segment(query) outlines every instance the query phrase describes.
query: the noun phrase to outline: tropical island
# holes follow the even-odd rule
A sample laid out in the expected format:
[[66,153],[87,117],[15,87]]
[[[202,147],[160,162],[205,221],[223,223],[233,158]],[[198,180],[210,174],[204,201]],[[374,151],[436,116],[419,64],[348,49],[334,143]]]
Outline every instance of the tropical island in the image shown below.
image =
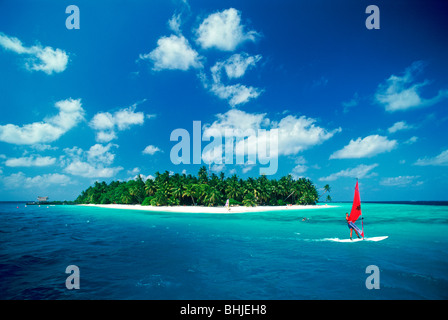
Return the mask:
[[[199,169],[197,176],[189,174],[170,174],[167,170],[163,173],[156,172],[154,179],[143,180],[141,174],[132,180],[127,181],[97,182],[82,192],[75,201],[76,204],[88,204],[103,205],[114,204],[152,206],[202,206],[213,207],[224,206],[229,198],[229,206],[242,206],[249,207],[260,206],[315,205],[323,195],[330,192],[330,185],[324,186],[323,192],[320,196],[316,187],[309,179],[304,178],[294,179],[290,174],[279,179],[269,179],[265,176],[244,179],[240,178],[235,174],[226,178],[223,172],[209,174],[205,166]],[[326,201],[331,201],[331,196],[327,194]]]

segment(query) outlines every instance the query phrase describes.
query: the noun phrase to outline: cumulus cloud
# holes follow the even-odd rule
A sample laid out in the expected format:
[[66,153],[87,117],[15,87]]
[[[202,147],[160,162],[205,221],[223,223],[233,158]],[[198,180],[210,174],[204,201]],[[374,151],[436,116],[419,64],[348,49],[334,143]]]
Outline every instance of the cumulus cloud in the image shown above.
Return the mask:
[[303,177],[303,173],[304,173],[308,170],[308,166],[306,164],[306,159],[305,161],[304,157],[300,156],[295,160],[296,165],[292,170],[292,176],[296,179],[302,177]]
[[181,35],[172,35],[168,37],[161,37],[157,42],[157,46],[154,50],[147,54],[141,54],[139,59],[145,60],[150,59],[154,65],[153,69],[157,71],[166,69],[173,70],[180,70],[185,71],[191,68],[202,68],[201,58],[197,52],[193,49],[186,38]]
[[[96,130],[96,141],[99,142],[105,143],[117,138],[116,132],[126,130],[135,125],[143,125],[145,118],[145,114],[142,112],[137,112],[135,111],[138,104],[143,102],[147,100],[142,100],[144,101],[136,103],[130,107],[121,109],[113,113],[107,112],[100,112],[96,114],[92,119],[89,124],[92,129]],[[153,117],[147,115],[146,118]]]
[[152,145],[148,145],[142,152],[144,154],[152,155],[156,153],[157,152],[161,152],[161,150],[157,147]]
[[29,47],[24,46],[18,38],[8,36],[3,33],[0,33],[0,45],[6,50],[11,51],[26,57],[25,62],[25,67],[31,71],[42,71],[50,75],[54,72],[59,73],[65,70],[68,63],[68,54],[64,51],[58,48],[54,49],[48,46],[44,47],[37,45]]
[[297,117],[289,115],[279,121],[277,125],[272,126],[279,129],[279,154],[290,155],[296,154],[313,146],[318,145],[331,138],[336,133],[341,132],[341,128],[339,128],[329,131],[315,124],[316,120],[305,116]]
[[91,163],[100,163],[108,165],[112,163],[114,161],[115,155],[109,151],[114,147],[118,147],[118,145],[110,143],[106,145],[98,144],[93,145],[88,151],[86,151],[87,160]]
[[443,151],[438,155],[434,157],[427,157],[420,159],[418,159],[415,163],[415,165],[422,166],[448,166],[448,150],[444,150],[446,151]]
[[359,138],[355,140],[351,140],[344,148],[333,153],[330,157],[330,159],[336,159],[359,158],[372,157],[376,155],[381,153],[388,152],[395,148],[398,144],[396,140],[390,140],[386,137],[377,135],[371,135],[364,138]]
[[428,85],[430,81],[426,80],[422,82],[415,82],[415,78],[417,74],[421,73],[424,67],[424,63],[420,61],[417,61],[407,68],[402,76],[391,75],[385,82],[379,85],[375,94],[375,101],[384,106],[386,111],[392,112],[414,108],[424,107],[433,105],[448,97],[448,89],[439,90],[438,94],[431,98],[422,98],[420,92],[422,88]]
[[316,120],[302,116],[298,118],[291,115],[286,116],[279,121],[273,121],[267,117],[265,113],[260,114],[254,113],[249,113],[236,109],[232,109],[223,114],[216,114],[217,120],[209,125],[204,125],[203,137],[208,138],[216,135],[216,131],[223,137],[228,136],[238,138],[235,144],[235,154],[249,154],[252,152],[257,152],[258,145],[269,145],[270,138],[268,132],[274,129],[278,129],[278,153],[274,156],[283,155],[294,155],[312,147],[320,144],[331,138],[334,134],[340,131],[340,128],[330,131],[315,124]]
[[241,13],[237,10],[233,8],[229,8],[229,9],[211,14],[203,20],[199,27],[195,30],[197,38],[196,41],[203,49],[215,48],[224,51],[231,51],[235,50],[237,46],[246,41],[254,41],[260,36],[257,32],[252,30],[248,31],[245,31],[245,26],[241,24]]
[[109,178],[114,176],[124,168],[120,166],[116,167],[108,167],[113,163],[115,156],[110,150],[119,146],[110,143],[106,145],[96,144],[86,151],[78,147],[68,148],[64,149],[65,155],[61,157],[61,163],[64,167],[64,172],[74,175],[91,178]]
[[228,100],[230,106],[234,107],[237,105],[247,103],[249,100],[257,98],[260,94],[261,90],[250,86],[246,86],[241,84],[229,85],[224,85],[221,83],[214,83],[211,88],[211,92],[212,92],[221,99]]
[[357,178],[361,179],[365,178],[369,178],[373,176],[376,176],[377,174],[373,172],[371,173],[372,170],[378,166],[378,164],[367,165],[361,164],[354,168],[346,169],[347,170],[342,170],[336,173],[334,173],[326,177],[319,178],[319,181],[334,181],[342,177]]
[[56,160],[56,158],[51,157],[47,156],[43,157],[39,156],[28,156],[30,157],[10,158],[5,161],[5,165],[9,167],[38,167],[49,166],[55,164]]
[[[218,61],[211,69],[211,82],[209,83],[206,78],[205,74],[202,74],[202,80],[205,88],[209,88],[211,92],[221,99],[228,101],[231,107],[246,103],[252,99],[256,98],[261,94],[263,90],[251,86],[247,86],[240,83],[232,84],[227,81],[243,77],[246,71],[254,67],[257,62],[261,59],[261,55],[251,56],[245,53],[231,55],[231,57],[223,61]],[[223,78],[223,72],[227,76]]]
[[120,167],[112,167],[96,166],[86,162],[75,160],[68,165],[65,169],[65,172],[69,173],[73,175],[85,177],[90,178],[109,178],[114,176],[124,168]]
[[221,78],[221,70],[224,69],[226,74],[229,79],[237,78],[241,78],[245,74],[246,70],[253,68],[259,60],[263,57],[260,55],[251,56],[246,53],[242,53],[240,54],[234,54],[226,60],[224,61],[217,62],[211,69],[215,82],[219,82]]
[[397,177],[389,177],[381,179],[380,184],[384,186],[403,187],[409,186],[412,185],[420,185],[424,183],[421,181],[416,181],[421,177],[419,176],[399,176]]
[[408,125],[405,121],[401,121],[394,123],[394,125],[392,127],[388,128],[388,132],[391,133],[396,133],[394,132],[410,129],[414,128],[413,127],[412,125]]
[[6,189],[16,189],[20,188],[33,189],[44,189],[51,186],[65,186],[71,183],[71,179],[67,175],[55,173],[53,174],[47,174],[39,175],[32,177],[27,177],[23,172],[19,172],[10,175],[2,177],[2,181]]
[[80,99],[75,100],[70,98],[66,100],[62,100],[55,103],[55,107],[59,109],[59,113],[54,116],[45,118],[43,121],[26,124],[22,126],[18,126],[13,124],[0,125],[0,141],[6,142],[11,144],[26,145],[52,142],[60,138],[64,134],[77,125],[80,121],[84,119],[84,111]]
[[[204,65],[206,59],[197,52],[186,38],[181,34],[181,14],[173,14],[168,23],[169,28],[173,33],[169,37],[165,36],[158,39],[156,48],[149,53],[139,55],[139,60],[150,60],[153,64],[153,70],[157,71],[166,70],[177,70],[186,71],[192,69],[198,70],[198,77],[202,82],[203,86],[219,98],[227,101],[232,108],[257,98],[264,90],[255,87],[229,81],[242,78],[247,70],[252,69],[261,58],[261,54],[252,56],[245,53],[234,54],[226,60],[217,62],[210,69],[212,79],[208,79]],[[231,8],[220,12],[214,13],[205,18],[196,30],[196,43],[205,49],[214,47],[226,51],[232,51],[241,43],[250,40],[255,41],[259,34],[254,31],[244,31],[245,27],[241,23],[241,13]],[[108,138],[103,132],[104,140]]]

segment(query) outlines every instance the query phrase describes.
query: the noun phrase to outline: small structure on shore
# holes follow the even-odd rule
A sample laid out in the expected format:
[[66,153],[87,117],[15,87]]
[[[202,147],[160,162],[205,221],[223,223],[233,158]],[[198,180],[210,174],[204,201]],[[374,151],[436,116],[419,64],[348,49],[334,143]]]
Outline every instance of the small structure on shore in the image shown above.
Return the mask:
[[50,199],[48,198],[50,197],[46,196],[41,197],[43,196],[38,196],[37,199],[38,202],[46,202]]
[[29,202],[25,204],[28,205],[35,205],[46,204],[50,204],[49,199],[49,197],[47,196],[38,196],[37,199],[37,201]]

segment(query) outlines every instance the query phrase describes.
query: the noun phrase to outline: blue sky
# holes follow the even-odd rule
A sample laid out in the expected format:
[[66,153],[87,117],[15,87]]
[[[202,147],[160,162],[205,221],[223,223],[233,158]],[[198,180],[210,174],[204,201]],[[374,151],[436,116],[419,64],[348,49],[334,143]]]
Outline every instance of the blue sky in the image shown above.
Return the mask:
[[[198,164],[174,164],[169,154],[176,142],[170,140],[171,133],[180,127],[193,136],[193,121],[201,121],[204,130],[251,129],[278,130],[278,170],[273,179],[289,174],[310,178],[320,190],[326,184],[331,184],[333,200],[351,200],[356,177],[360,180],[361,199],[368,200],[448,200],[448,143],[446,137],[448,122],[448,44],[446,40],[448,6],[439,1],[249,1],[130,1],[125,3],[120,1],[0,1],[0,126],[0,200],[33,200],[39,195],[46,195],[55,200],[71,200],[95,181],[129,180],[139,173],[150,179],[156,171],[197,174]],[[260,162],[240,164],[211,163],[211,171],[244,177],[259,175]],[[366,6],[376,4],[380,11],[380,29],[366,29]],[[79,8],[80,29],[66,29],[66,7],[73,4]]]

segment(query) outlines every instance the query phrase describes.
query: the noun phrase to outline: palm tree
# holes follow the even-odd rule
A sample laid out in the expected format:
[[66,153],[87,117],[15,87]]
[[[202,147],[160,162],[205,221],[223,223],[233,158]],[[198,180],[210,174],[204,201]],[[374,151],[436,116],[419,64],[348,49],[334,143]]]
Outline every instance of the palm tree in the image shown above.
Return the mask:
[[319,198],[323,196],[324,194],[328,192],[328,194],[331,190],[331,188],[327,183],[323,188],[324,192],[319,196]]
[[254,194],[252,192],[248,192],[244,197],[243,201],[241,202],[246,206],[256,206],[256,200]]
[[164,206],[169,204],[170,193],[168,187],[164,185],[157,190],[154,196],[155,202],[157,206]]
[[156,192],[156,188],[155,181],[151,179],[147,179],[145,183],[145,192],[147,196],[152,196]]
[[132,202],[132,198],[130,194],[128,193],[130,192],[126,192],[122,193],[122,194],[120,199],[121,203],[127,204],[131,204]]
[[190,197],[192,197],[191,198],[193,205],[196,205],[194,199],[195,194],[196,196],[196,192],[197,184],[188,184],[183,186],[183,196]]
[[204,184],[200,184],[197,189],[197,193],[198,203],[200,202],[200,203],[204,204],[207,202],[209,191],[210,193],[210,185],[203,183]]
[[226,189],[225,187],[225,192],[227,196],[227,198],[235,199],[236,200],[240,198],[241,193],[239,184],[233,180],[230,180],[228,183]]
[[262,205],[277,205],[286,201],[299,204],[315,204],[327,192],[327,202],[332,200],[328,194],[331,189],[328,184],[323,187],[324,193],[319,196],[317,189],[309,179],[303,178],[295,180],[290,175],[282,177],[278,180],[274,179],[270,180],[263,176],[256,178],[241,179],[236,175],[226,178],[223,173],[209,175],[204,165],[198,172],[198,176],[189,175],[171,174],[167,171],[161,174],[156,171],[154,179],[148,179],[144,182],[141,176],[127,182],[113,181],[108,185],[104,182],[97,182],[84,191],[76,198],[76,203],[142,203],[147,196],[146,204],[157,205],[171,205],[190,204],[189,199],[193,205],[199,204],[212,206],[221,205],[225,199],[232,199],[242,203],[247,206]]
[[201,166],[198,172],[198,176],[199,182],[203,183],[208,181],[208,175],[207,168],[205,166]]
[[213,206],[218,203],[222,202],[222,196],[218,189],[217,189],[214,187],[210,187],[206,196],[208,203],[209,207],[211,205]]
[[183,192],[182,184],[178,183],[171,187],[171,193],[173,197],[178,199],[179,200],[179,204],[182,200]]

